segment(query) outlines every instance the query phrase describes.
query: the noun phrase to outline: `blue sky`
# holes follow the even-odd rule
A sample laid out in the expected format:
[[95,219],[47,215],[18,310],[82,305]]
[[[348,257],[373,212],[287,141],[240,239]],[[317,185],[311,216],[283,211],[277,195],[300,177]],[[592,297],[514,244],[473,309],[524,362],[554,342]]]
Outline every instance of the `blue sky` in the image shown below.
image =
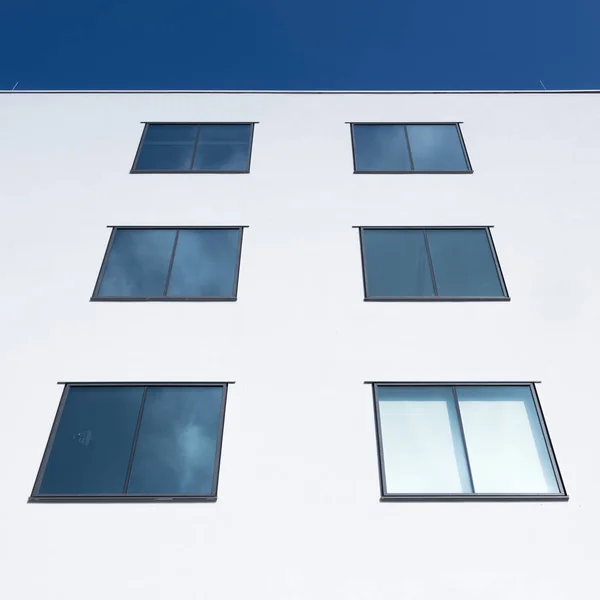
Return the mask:
[[212,0],[94,0],[7,0],[0,9],[0,89],[11,89],[18,80],[20,89],[520,89],[541,89],[540,78],[548,89],[600,88],[600,2],[596,0],[412,0]]

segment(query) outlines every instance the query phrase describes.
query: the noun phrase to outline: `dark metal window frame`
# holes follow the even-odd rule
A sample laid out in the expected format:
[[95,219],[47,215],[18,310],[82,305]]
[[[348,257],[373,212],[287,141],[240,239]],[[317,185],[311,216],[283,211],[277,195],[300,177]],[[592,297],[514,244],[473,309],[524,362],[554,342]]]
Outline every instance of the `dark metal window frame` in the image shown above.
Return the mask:
[[[132,226],[126,225],[120,226],[106,226],[112,229],[90,301],[97,302],[200,302],[232,302],[237,301],[243,239],[243,231],[249,226]],[[225,297],[194,296],[184,297],[170,297],[166,295],[169,283],[177,245],[178,235],[179,230],[239,230],[239,244],[235,268],[235,277],[233,295]],[[104,275],[117,230],[173,230],[177,232],[175,238],[165,284],[165,291],[163,296],[98,296],[102,279]]]
[[[494,382],[489,381],[477,382],[399,382],[368,381],[364,383],[372,386],[372,392],[375,422],[378,464],[380,487],[380,500],[386,502],[390,501],[395,502],[458,501],[509,501],[513,502],[524,501],[565,501],[569,499],[555,454],[537,392],[535,382],[528,381]],[[458,387],[473,386],[504,387],[515,386],[528,386],[531,390],[535,408],[540,424],[547,450],[559,490],[558,494],[494,494],[472,493],[450,494],[395,494],[387,492],[383,451],[383,441],[377,391],[382,387],[452,387],[463,445],[464,437],[455,388]],[[465,447],[466,456],[468,465],[468,453]],[[469,477],[471,477],[469,465]]]
[[[350,126],[354,174],[473,174],[473,170],[464,139],[461,128],[462,121],[453,121],[451,122],[347,122]],[[403,126],[406,139],[408,153],[410,162],[413,167],[413,170],[358,170],[356,163],[356,155],[354,129],[355,125],[399,126]],[[454,125],[462,148],[467,167],[465,170],[415,170],[406,126],[412,126],[414,125]]]
[[[254,126],[259,122],[161,122],[154,121],[150,122],[142,122],[144,127],[131,169],[129,174],[246,174],[250,173],[252,155],[254,132]],[[205,125],[219,125],[224,126],[233,125],[246,125],[250,126],[250,132],[247,168],[244,170],[195,170],[191,168],[194,162],[201,126]],[[187,125],[198,126],[198,130],[195,141],[190,165],[190,169],[179,170],[157,169],[137,169],[137,165],[140,154],[143,147],[148,129],[152,125]]]
[[[235,382],[58,382],[64,387],[43,456],[30,497],[27,502],[41,503],[106,502],[184,502],[215,502],[217,498],[219,474],[228,386]],[[212,488],[210,494],[204,495],[176,495],[160,494],[156,495],[138,494],[97,494],[93,495],[75,494],[66,495],[52,494],[40,495],[39,491],[57,432],[70,389],[76,387],[143,387],[144,391],[132,444],[124,489],[126,489],[130,475],[142,418],[147,389],[151,387],[222,387],[222,400],[219,427],[219,433],[217,438]]]
[[[511,300],[497,254],[494,242],[491,233],[492,226],[485,226],[355,226],[359,231],[359,235],[363,283],[364,301],[371,302],[478,302],[488,302],[507,301]],[[435,296],[369,296],[367,287],[366,266],[363,238],[363,230],[415,230],[424,232],[425,244]],[[485,230],[502,290],[503,296],[437,296],[437,287],[426,231],[430,230],[449,230],[453,231],[468,230]]]

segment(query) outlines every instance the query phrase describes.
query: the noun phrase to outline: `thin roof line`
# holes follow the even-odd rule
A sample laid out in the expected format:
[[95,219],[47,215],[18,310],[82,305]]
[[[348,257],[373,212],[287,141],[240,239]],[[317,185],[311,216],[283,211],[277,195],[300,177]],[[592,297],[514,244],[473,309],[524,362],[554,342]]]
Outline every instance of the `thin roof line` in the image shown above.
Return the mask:
[[436,90],[427,91],[359,90],[244,90],[21,90],[0,90],[0,94],[249,94],[253,95],[264,94],[302,95],[307,94],[338,95],[426,95],[453,94],[457,95],[476,94],[480,95],[493,94],[540,94],[544,95],[559,94],[600,94],[600,89],[576,90]]

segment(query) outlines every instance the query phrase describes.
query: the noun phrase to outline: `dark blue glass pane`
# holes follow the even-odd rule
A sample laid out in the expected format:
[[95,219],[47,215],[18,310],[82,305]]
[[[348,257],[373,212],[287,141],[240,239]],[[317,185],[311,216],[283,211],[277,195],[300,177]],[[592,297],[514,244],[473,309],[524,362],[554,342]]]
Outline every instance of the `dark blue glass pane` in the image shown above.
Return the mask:
[[248,171],[249,147],[247,144],[230,143],[208,144],[198,144],[194,161],[193,170],[208,171]]
[[180,230],[167,295],[173,297],[232,297],[234,293],[237,260],[240,240],[240,231],[236,229],[226,230]]
[[155,297],[164,295],[164,290],[175,238],[176,230],[117,229],[101,284],[98,295],[102,297]]
[[422,230],[377,230],[367,229],[362,231],[362,239],[365,265],[367,289],[367,297],[404,297],[433,296],[434,294],[429,264],[426,251],[424,236]]
[[156,124],[152,124],[148,126],[144,139],[144,143],[190,143],[194,145],[198,130],[198,125]]
[[438,292],[439,296],[466,297],[502,297],[503,293],[486,230],[428,230],[427,234]]
[[352,129],[354,138],[355,166],[355,171],[410,171],[411,167],[404,128],[400,125],[354,125]]
[[177,171],[190,169],[194,145],[192,144],[145,144],[140,153],[135,169],[138,170],[151,170],[166,171],[170,170]]
[[111,494],[122,494],[143,392],[142,387],[72,387],[69,391],[40,488],[39,494],[82,495]]
[[456,125],[408,125],[407,128],[415,171],[466,171],[468,168]]
[[218,143],[238,143],[248,145],[250,141],[251,125],[202,125],[200,131],[199,144]]
[[222,387],[149,387],[147,394],[128,490],[129,494],[208,495],[212,492],[216,452],[221,420]]

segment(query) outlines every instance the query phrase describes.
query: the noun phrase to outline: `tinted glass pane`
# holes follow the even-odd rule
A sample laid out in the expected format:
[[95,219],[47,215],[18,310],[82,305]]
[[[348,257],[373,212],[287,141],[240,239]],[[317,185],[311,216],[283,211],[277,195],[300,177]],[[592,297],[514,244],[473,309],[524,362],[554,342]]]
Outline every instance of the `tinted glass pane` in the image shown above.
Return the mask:
[[141,151],[136,164],[136,170],[189,170],[191,163],[194,145],[192,144],[145,144]]
[[143,387],[72,387],[69,392],[48,461],[39,493],[68,495],[77,494],[122,494],[143,392]]
[[167,295],[174,297],[232,297],[234,293],[237,260],[240,238],[240,230],[180,230]]
[[122,297],[152,297],[163,296],[166,279],[176,233],[176,230],[139,230],[117,229],[98,294],[101,297],[113,296]]
[[220,428],[220,414],[222,403],[222,387],[149,387],[147,394],[128,490],[132,494],[178,494],[209,495],[212,489],[217,444]]
[[144,140],[144,144],[153,143],[190,143],[194,145],[198,130],[198,125],[183,125],[169,124],[161,125],[156,124],[148,126]]
[[424,235],[421,230],[367,230],[362,230],[362,237],[368,297],[403,297],[430,296],[434,295],[429,263],[426,251]]
[[463,151],[456,126],[452,125],[408,125],[407,128],[415,171],[454,171],[469,170]]
[[251,125],[202,125],[200,132],[199,143],[203,144],[214,143],[237,143],[249,146],[251,129]]
[[559,489],[555,478],[531,391],[528,386],[486,387],[457,387],[457,391],[475,490],[478,493],[558,493]]
[[197,149],[194,161],[193,170],[217,171],[248,171],[249,147],[247,144],[230,143],[199,143]]
[[355,171],[411,171],[411,166],[408,151],[404,126],[398,125],[354,125],[352,129],[354,138]]
[[439,296],[468,297],[503,297],[502,288],[486,231],[482,230],[428,230],[427,235],[438,292]]
[[460,434],[454,400],[451,388],[433,387],[378,387],[378,403],[380,416],[386,486],[387,493],[471,493],[465,455]]

